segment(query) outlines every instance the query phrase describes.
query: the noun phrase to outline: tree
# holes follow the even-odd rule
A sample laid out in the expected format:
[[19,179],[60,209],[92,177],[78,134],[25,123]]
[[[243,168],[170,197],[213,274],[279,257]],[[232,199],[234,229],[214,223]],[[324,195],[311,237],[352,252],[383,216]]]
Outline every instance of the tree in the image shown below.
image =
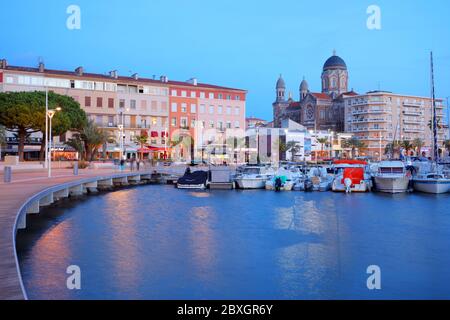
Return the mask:
[[421,151],[424,145],[424,141],[422,139],[418,138],[417,138],[413,140],[412,144],[413,146],[416,150],[417,155],[419,156],[421,155]]
[[409,150],[413,149],[414,146],[413,145],[409,140],[405,140],[400,143],[400,145],[405,151],[407,155],[409,151]]
[[0,125],[0,161],[1,159],[1,150],[4,144],[5,145],[6,143],[6,132],[5,127]]
[[450,154],[450,140],[445,140],[443,143],[443,145],[447,150]]
[[[48,99],[49,109],[58,107],[62,109],[56,113],[52,120],[52,136],[58,136],[63,134],[68,131],[81,132],[88,122],[86,113],[81,108],[78,102],[69,96],[57,94],[52,91],[48,92]],[[41,144],[40,159],[44,161],[45,149],[45,139],[43,139]],[[35,94],[39,96],[39,99],[44,101],[44,107],[45,105],[45,92],[35,92]],[[41,125],[41,131],[43,136],[45,135],[45,117]]]
[[401,145],[399,141],[395,141],[391,143],[388,143],[385,148],[385,155],[389,155],[393,158],[396,153],[400,154]]
[[295,156],[301,149],[301,145],[300,147],[299,142],[295,141],[290,141],[286,143],[286,152],[289,151],[290,151],[291,155],[291,161],[293,161],[295,160]]
[[[437,119],[436,126],[438,130],[442,129],[443,128],[441,124],[441,119]],[[429,120],[428,125],[429,128],[432,132],[433,130],[433,126],[434,128],[433,121],[434,120]]]
[[0,93],[0,124],[6,127],[7,130],[16,133],[19,141],[18,148],[19,160],[24,161],[24,148],[26,136],[32,133],[40,131],[41,124],[45,121],[45,113],[44,102],[41,97],[34,92],[9,92],[7,93]]
[[107,132],[98,128],[96,124],[90,119],[85,127],[84,127],[79,135],[79,139],[83,142],[84,146],[84,150],[85,160],[89,161],[93,161],[93,159],[97,152],[99,147],[103,145],[108,140],[108,136],[109,136]]
[[143,150],[142,150],[147,143],[148,141],[148,135],[137,135],[139,136],[135,136],[134,141],[139,145],[141,150],[140,155],[140,160],[143,160]]
[[360,140],[356,137],[353,137],[349,139],[344,141],[343,140],[343,144],[344,148],[350,148],[351,150],[351,154],[352,158],[356,158],[355,157],[356,150],[359,150],[366,147],[366,145]]
[[79,153],[79,159],[84,160],[85,158],[85,151],[84,142],[81,138],[81,137],[79,133],[77,133],[71,138],[67,141],[66,140],[65,144],[71,147]]
[[317,142],[321,144],[321,153],[323,157],[324,149],[324,145],[327,145],[329,142],[330,141],[326,138],[319,138],[318,137]]

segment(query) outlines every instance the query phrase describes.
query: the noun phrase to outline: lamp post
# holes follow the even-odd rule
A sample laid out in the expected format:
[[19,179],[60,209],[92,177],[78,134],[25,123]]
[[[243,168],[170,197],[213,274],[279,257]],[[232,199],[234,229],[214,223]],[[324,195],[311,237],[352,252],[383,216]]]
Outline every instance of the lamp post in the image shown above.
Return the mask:
[[48,178],[51,178],[51,169],[52,159],[51,155],[52,141],[53,138],[52,133],[52,119],[56,113],[56,112],[61,110],[61,108],[59,107],[53,110],[48,110],[47,112],[47,116],[49,119],[49,136],[48,143],[49,147],[48,164]]
[[48,168],[48,120],[47,116],[48,112],[48,87],[46,87],[45,90],[45,115],[46,113],[45,122],[45,162],[44,167],[47,168]]
[[119,132],[119,141],[120,155],[120,159],[118,160],[122,160],[123,156],[123,124],[119,124],[118,126]]

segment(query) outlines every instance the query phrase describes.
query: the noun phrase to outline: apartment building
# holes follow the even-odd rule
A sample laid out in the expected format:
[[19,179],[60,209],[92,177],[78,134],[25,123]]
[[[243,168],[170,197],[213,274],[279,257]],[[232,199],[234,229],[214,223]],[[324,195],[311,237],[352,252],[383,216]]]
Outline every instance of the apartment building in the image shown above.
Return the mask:
[[[120,156],[120,150],[117,145],[123,133],[124,150],[128,157],[136,153],[139,147],[135,142],[135,136],[148,134],[149,139],[148,144],[154,152],[153,156],[160,158],[166,158],[170,156],[170,141],[177,139],[171,135],[188,134],[195,136],[194,128],[197,120],[206,125],[207,121],[215,120],[215,126],[221,127],[220,121],[231,121],[236,126],[245,126],[245,97],[246,91],[198,83],[192,80],[187,82],[171,81],[165,76],[155,79],[140,78],[138,74],[130,76],[120,76],[117,71],[111,71],[106,74],[85,73],[83,67],[79,67],[72,71],[46,69],[42,62],[37,68],[27,67],[9,66],[6,60],[0,60],[0,92],[21,91],[42,91],[47,90],[73,97],[93,121],[100,127],[110,131],[112,137],[116,138],[117,144],[108,146],[108,155],[116,157]],[[220,103],[234,109],[233,114],[228,117],[218,113]],[[199,104],[217,107],[216,114],[206,114],[203,109],[198,111]],[[55,137],[55,142],[63,143],[69,137]],[[118,130],[123,125],[123,131]]]
[[206,84],[199,84],[196,79],[191,79],[186,82],[170,82],[169,90],[170,111],[169,115],[170,123],[170,136],[176,139],[182,138],[189,135],[193,138],[194,145],[190,150],[180,145],[179,152],[184,159],[199,158],[208,146],[213,144],[217,145],[224,144],[227,137],[236,136],[244,137],[245,125],[245,108],[246,90],[222,87]]
[[[430,128],[430,124],[433,117],[432,98],[403,95],[380,91],[373,91],[366,94],[348,97],[345,98],[345,131],[352,134],[357,137],[365,143],[367,147],[361,154],[377,158],[384,155],[384,151],[387,144],[395,140],[401,141],[406,140],[412,141],[418,138],[423,139],[425,146],[421,149],[429,156],[431,155],[433,142],[433,134]],[[438,137],[440,146],[445,139],[444,118],[444,105],[442,99],[436,99],[436,115],[442,127],[438,132]]]

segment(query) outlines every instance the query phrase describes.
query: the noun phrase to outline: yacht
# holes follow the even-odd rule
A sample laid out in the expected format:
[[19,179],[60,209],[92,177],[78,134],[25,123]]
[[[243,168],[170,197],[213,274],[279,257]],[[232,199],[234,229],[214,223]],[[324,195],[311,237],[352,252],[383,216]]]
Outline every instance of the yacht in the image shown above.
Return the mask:
[[236,184],[238,188],[245,189],[264,189],[266,185],[266,182],[274,176],[274,171],[265,167],[257,166],[248,166],[240,169],[234,179]]
[[312,191],[320,191],[322,192],[331,190],[334,177],[331,175],[329,175],[326,169],[322,167],[315,167],[311,168],[308,174],[309,179],[312,184]]
[[343,161],[334,161],[334,169],[336,173],[335,178],[333,182],[332,189],[335,192],[344,192],[348,193],[357,192],[367,192],[371,191],[372,185],[372,180],[367,168],[368,163],[364,161],[341,160]]
[[292,191],[294,185],[302,178],[302,174],[299,168],[295,167],[280,167],[271,179],[267,180],[265,186],[266,190],[288,191]]
[[402,161],[384,161],[380,162],[378,166],[378,171],[374,175],[375,187],[379,192],[390,193],[403,193],[409,191],[409,185],[411,178],[411,173],[407,169],[405,165]]
[[413,178],[413,182],[414,190],[425,193],[436,194],[440,194],[450,192],[450,176],[446,174],[443,170],[434,163],[428,162],[415,162],[414,165],[415,170],[417,173]]

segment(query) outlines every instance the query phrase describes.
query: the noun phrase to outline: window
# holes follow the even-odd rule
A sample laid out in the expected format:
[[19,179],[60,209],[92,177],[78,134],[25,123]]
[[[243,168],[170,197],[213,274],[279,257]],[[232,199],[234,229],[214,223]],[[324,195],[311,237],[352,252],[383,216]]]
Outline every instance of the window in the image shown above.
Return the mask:
[[177,90],[172,90],[171,93],[171,95],[176,97],[177,95]]
[[117,88],[116,84],[112,83],[105,83],[104,86],[104,90],[107,91],[115,92],[117,89]]
[[210,123],[210,128],[214,128],[214,121],[211,120]]
[[171,120],[171,124],[172,126],[176,126],[177,125],[177,121],[176,117],[172,117]]
[[103,116],[101,115],[97,115],[96,118],[96,124],[100,126],[104,125],[103,124]]
[[182,91],[181,94],[182,97],[187,97],[187,92],[186,91]]
[[240,95],[236,95],[235,98],[235,100],[239,101],[240,99]]
[[227,129],[231,129],[231,122],[229,121],[227,121],[226,126]]
[[201,99],[205,99],[205,93],[204,92],[200,92],[200,97]]
[[132,109],[136,109],[136,100],[132,100],[134,99],[130,100],[130,108]]
[[157,112],[157,101],[151,101],[151,111],[153,112]]
[[205,121],[201,121],[201,128],[205,128],[206,126],[206,122]]
[[209,109],[209,113],[212,114],[214,113],[214,106],[212,105],[210,105]]
[[90,107],[91,105],[91,97],[86,96],[85,99],[85,107]]
[[218,106],[218,114],[222,114],[223,110],[223,107],[222,106]]
[[227,95],[227,100],[231,100],[231,95]]
[[97,97],[97,107],[102,108],[103,106],[103,99],[101,97]]
[[95,90],[99,91],[103,91],[104,89],[104,83],[102,82],[95,82]]
[[209,93],[209,99],[214,99],[214,93]]
[[171,112],[177,112],[177,103],[172,103],[171,106]]
[[114,98],[108,98],[108,108],[114,108]]
[[9,76],[7,76],[6,79],[6,83],[11,84],[15,83],[14,82],[14,78]]
[[181,117],[180,120],[180,127],[182,128],[186,128],[184,129],[188,128],[188,119],[185,117]]
[[119,102],[119,108],[125,108],[125,99],[120,99]]
[[152,125],[155,125],[153,126],[157,125],[157,118],[156,117],[152,117],[152,118],[151,122],[152,120]]
[[114,116],[108,116],[108,127],[113,127],[114,125]]
[[240,122],[239,121],[235,121],[235,128],[240,128]]
[[196,104],[191,104],[191,108],[190,112],[192,113],[196,113]]
[[227,112],[226,110],[227,114],[227,115],[231,115],[232,111],[232,110],[231,106],[227,106]]
[[181,106],[181,112],[186,113],[187,111],[187,104],[186,103],[182,103]]
[[218,99],[223,99],[223,94],[221,93],[218,94]]
[[195,128],[196,124],[196,123],[195,119],[191,119],[191,127],[194,128]]
[[191,91],[190,96],[192,98],[196,98],[196,92],[195,91]]
[[205,105],[200,105],[200,113],[205,113],[205,107],[206,109]]
[[235,115],[240,115],[240,107],[236,107],[235,110]]
[[222,121],[218,121],[218,124],[217,125],[219,130],[223,130],[224,129],[223,126],[223,122]]
[[320,110],[320,119],[323,120],[325,119],[325,111],[324,110]]

